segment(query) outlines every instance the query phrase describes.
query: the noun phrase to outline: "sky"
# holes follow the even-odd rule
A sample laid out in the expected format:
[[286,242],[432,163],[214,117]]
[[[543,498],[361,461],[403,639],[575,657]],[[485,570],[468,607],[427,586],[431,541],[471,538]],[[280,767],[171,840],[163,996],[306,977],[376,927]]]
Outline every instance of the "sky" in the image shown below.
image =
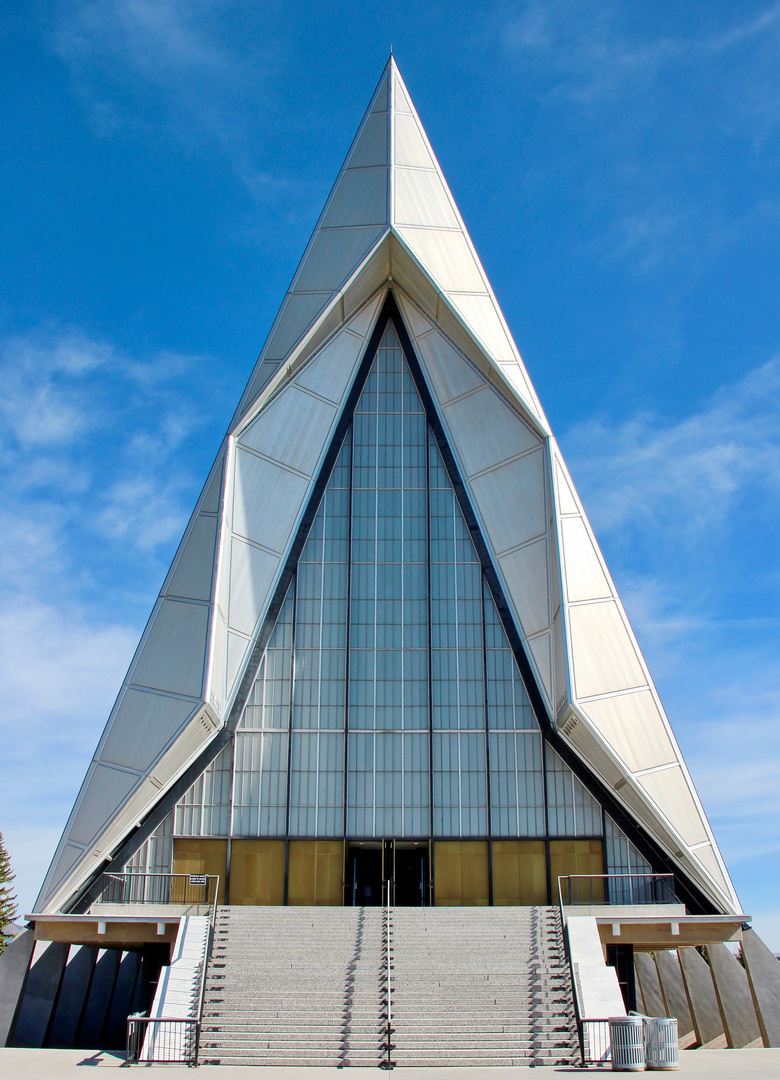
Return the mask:
[[780,2],[593,0],[337,2],[193,0],[6,0],[0,15],[0,463],[0,746],[0,823],[16,872],[20,907],[30,910],[86,768],[211,461],[388,56],[391,47],[579,489],[747,913],[772,949],[780,948],[780,304]]

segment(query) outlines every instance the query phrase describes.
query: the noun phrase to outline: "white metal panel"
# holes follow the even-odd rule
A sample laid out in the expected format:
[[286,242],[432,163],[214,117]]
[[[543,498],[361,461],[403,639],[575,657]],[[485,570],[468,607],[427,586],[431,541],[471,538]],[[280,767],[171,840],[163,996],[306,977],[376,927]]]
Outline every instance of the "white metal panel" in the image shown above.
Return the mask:
[[209,613],[209,606],[166,599],[161,602],[131,677],[133,685],[168,691],[195,698],[200,696],[203,680]]
[[499,560],[506,584],[521,622],[524,635],[528,637],[549,627],[548,567],[547,562],[547,538],[543,538],[507,554]]
[[462,232],[416,228],[398,226],[398,231],[411,250],[431,275],[443,291],[485,292],[485,285],[468,244]]
[[419,308],[416,304],[409,299],[404,292],[396,289],[395,296],[399,306],[403,320],[412,339],[414,340],[433,329],[433,324]]
[[398,76],[396,71],[396,76],[394,80],[394,88],[393,101],[394,111],[400,113],[411,113],[412,109],[411,104],[406,94],[401,80]]
[[[41,896],[44,897],[54,890],[80,858],[85,854],[84,849],[65,843],[62,848],[59,858],[54,862],[47,875],[41,890]],[[38,907],[36,902],[35,908],[37,912]]]
[[387,91],[389,76],[389,72],[382,80],[376,92],[374,102],[371,109],[371,113],[383,112],[387,110]]
[[459,227],[459,223],[442,180],[438,172],[397,168],[394,174],[394,203],[392,219],[395,223],[406,225],[455,228]]
[[245,391],[245,402],[248,405],[258,396],[271,379],[281,365],[279,360],[263,361],[259,366],[251,379]]
[[556,457],[555,462],[555,471],[559,511],[563,515],[580,513],[580,509],[569,485],[565,471]]
[[697,847],[696,850],[690,853],[690,858],[694,861],[698,861],[704,868],[707,874],[716,881],[727,896],[731,893],[730,883],[725,877],[721,866],[711,844],[709,843],[701,847]]
[[347,328],[354,333],[364,338],[368,337],[374,326],[379,308],[386,295],[386,289],[382,288],[372,296],[348,322]]
[[235,458],[235,479],[233,517],[233,532],[277,552],[284,550],[308,487],[307,480],[238,446]]
[[224,466],[224,454],[214,472],[214,473],[205,495],[200,509],[202,513],[218,513],[220,506],[221,483]]
[[371,114],[367,119],[362,133],[347,163],[348,169],[354,169],[387,166],[388,160],[387,113]]
[[574,690],[578,699],[646,685],[646,681],[641,665],[615,602],[609,601],[570,607],[568,614],[571,641]]
[[334,193],[321,227],[328,228],[350,226],[383,225],[387,223],[387,167],[348,170],[343,174]]
[[296,379],[296,383],[331,401],[335,404],[339,403],[352,380],[353,375],[364,346],[364,340],[348,330],[343,330],[322,349],[307,365]]
[[291,385],[287,387],[267,406],[256,417],[238,439],[239,446],[253,448],[264,455],[307,475],[311,475],[322,452],[325,441],[336,413],[335,407]]
[[69,839],[78,844],[89,845],[116,812],[139,781],[138,775],[96,763],[88,777],[81,802],[69,832]]
[[548,704],[551,705],[552,701],[551,643],[549,634],[544,634],[528,642],[537,671],[542,683],[542,689],[547,699]]
[[565,647],[563,639],[563,629],[561,611],[557,609],[553,619],[553,651],[555,694],[552,703],[555,716],[565,703],[567,696],[565,657]]
[[541,441],[538,437],[499,396],[493,388],[485,384],[485,388],[481,391],[455,401],[446,408],[446,420],[458,447],[461,459],[468,476],[473,475],[536,447],[541,447]]
[[581,517],[565,517],[560,520],[560,530],[565,580],[568,600],[572,602],[606,598],[613,594],[603,570],[592,540]]
[[317,235],[295,282],[295,292],[322,292],[333,293],[346,281],[382,234],[382,227],[331,229],[320,231]]
[[416,255],[409,250],[399,233],[394,229],[390,235],[390,271],[394,281],[398,282],[420,306],[434,317],[438,307],[440,293],[427,270],[424,270]]
[[470,482],[472,490],[483,520],[489,541],[498,555],[511,548],[546,533],[544,486],[544,463],[541,449],[484,474]]
[[674,762],[677,756],[652,693],[648,690],[589,701],[579,706],[594,726],[632,773],[659,765]]
[[692,845],[708,840],[707,833],[694,799],[680,765],[672,768],[643,775],[637,778],[639,784],[648,794],[653,802],[662,812],[687,844]]
[[497,311],[493,298],[487,294],[480,295],[451,292],[448,297],[474,335],[495,362],[516,364],[515,354]]
[[[278,322],[266,349],[266,359],[280,361],[285,359],[290,351],[308,329],[327,304],[329,296],[321,294],[312,295],[304,293],[289,295],[286,299]],[[261,371],[252,387],[251,398],[255,398],[260,391],[260,381]]]
[[167,595],[202,600],[206,601],[210,599],[213,573],[218,518],[199,515],[195,520],[167,590]]
[[394,124],[395,139],[394,154],[394,165],[399,166],[415,167],[431,169],[435,167],[434,163],[416,119],[412,114],[399,113],[395,115]]
[[145,772],[152,764],[196,708],[192,701],[130,688],[126,691],[112,722],[111,728],[99,754],[99,759],[103,762]]
[[442,405],[468,392],[486,386],[485,378],[437,331],[419,339],[415,344],[416,350],[425,369],[428,381]]
[[238,635],[228,632],[227,649],[227,679],[228,696],[242,668],[250,646],[249,640]]
[[206,693],[208,701],[215,709],[222,719],[225,699],[225,674],[227,643],[227,637],[226,620],[221,611],[217,610],[213,622],[212,632],[214,636],[212,667]]
[[228,621],[229,628],[249,635],[253,632],[267,601],[279,563],[279,558],[234,536],[231,547],[230,590]]

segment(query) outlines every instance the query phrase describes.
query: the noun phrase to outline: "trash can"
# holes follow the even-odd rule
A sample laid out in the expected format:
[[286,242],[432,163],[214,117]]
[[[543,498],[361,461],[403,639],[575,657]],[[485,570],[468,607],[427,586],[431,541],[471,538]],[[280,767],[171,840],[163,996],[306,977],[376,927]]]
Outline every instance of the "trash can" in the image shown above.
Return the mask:
[[611,1048],[611,1062],[613,1071],[644,1071],[645,1067],[644,1036],[644,1022],[641,1016],[626,1016],[609,1018],[609,1025]]
[[649,1018],[645,1020],[646,1026],[646,1061],[648,1070],[679,1070],[679,1050],[677,1018]]

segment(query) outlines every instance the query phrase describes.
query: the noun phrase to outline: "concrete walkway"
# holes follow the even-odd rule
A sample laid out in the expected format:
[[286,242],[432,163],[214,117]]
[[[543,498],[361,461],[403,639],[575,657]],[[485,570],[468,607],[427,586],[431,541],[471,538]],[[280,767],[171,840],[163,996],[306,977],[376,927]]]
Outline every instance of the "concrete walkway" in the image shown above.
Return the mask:
[[[177,1077],[201,1080],[248,1080],[253,1076],[261,1076],[265,1080],[386,1080],[387,1072],[376,1068],[294,1068],[238,1066],[200,1066],[195,1074],[184,1065],[125,1066],[123,1055],[75,1050],[44,1050],[1,1048],[0,1053],[0,1076],[5,1080],[84,1080],[86,1070],[95,1067],[132,1069],[136,1072],[154,1067],[163,1077]],[[679,1076],[695,1080],[776,1080],[780,1073],[780,1049],[682,1051]],[[606,1077],[613,1071],[608,1067],[584,1069],[554,1066],[529,1068],[406,1068],[395,1070],[399,1080],[510,1080],[516,1077],[540,1078],[565,1074],[572,1076],[594,1073]]]

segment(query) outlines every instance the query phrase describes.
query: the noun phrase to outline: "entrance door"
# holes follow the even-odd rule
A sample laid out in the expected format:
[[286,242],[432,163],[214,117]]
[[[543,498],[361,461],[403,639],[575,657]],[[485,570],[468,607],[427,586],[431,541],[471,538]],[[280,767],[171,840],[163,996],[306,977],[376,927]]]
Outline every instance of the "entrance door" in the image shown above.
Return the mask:
[[393,903],[397,906],[425,906],[428,901],[428,842],[393,841],[394,896]]
[[383,841],[349,843],[347,855],[347,891],[345,899],[347,906],[377,906],[382,904],[383,894]]

